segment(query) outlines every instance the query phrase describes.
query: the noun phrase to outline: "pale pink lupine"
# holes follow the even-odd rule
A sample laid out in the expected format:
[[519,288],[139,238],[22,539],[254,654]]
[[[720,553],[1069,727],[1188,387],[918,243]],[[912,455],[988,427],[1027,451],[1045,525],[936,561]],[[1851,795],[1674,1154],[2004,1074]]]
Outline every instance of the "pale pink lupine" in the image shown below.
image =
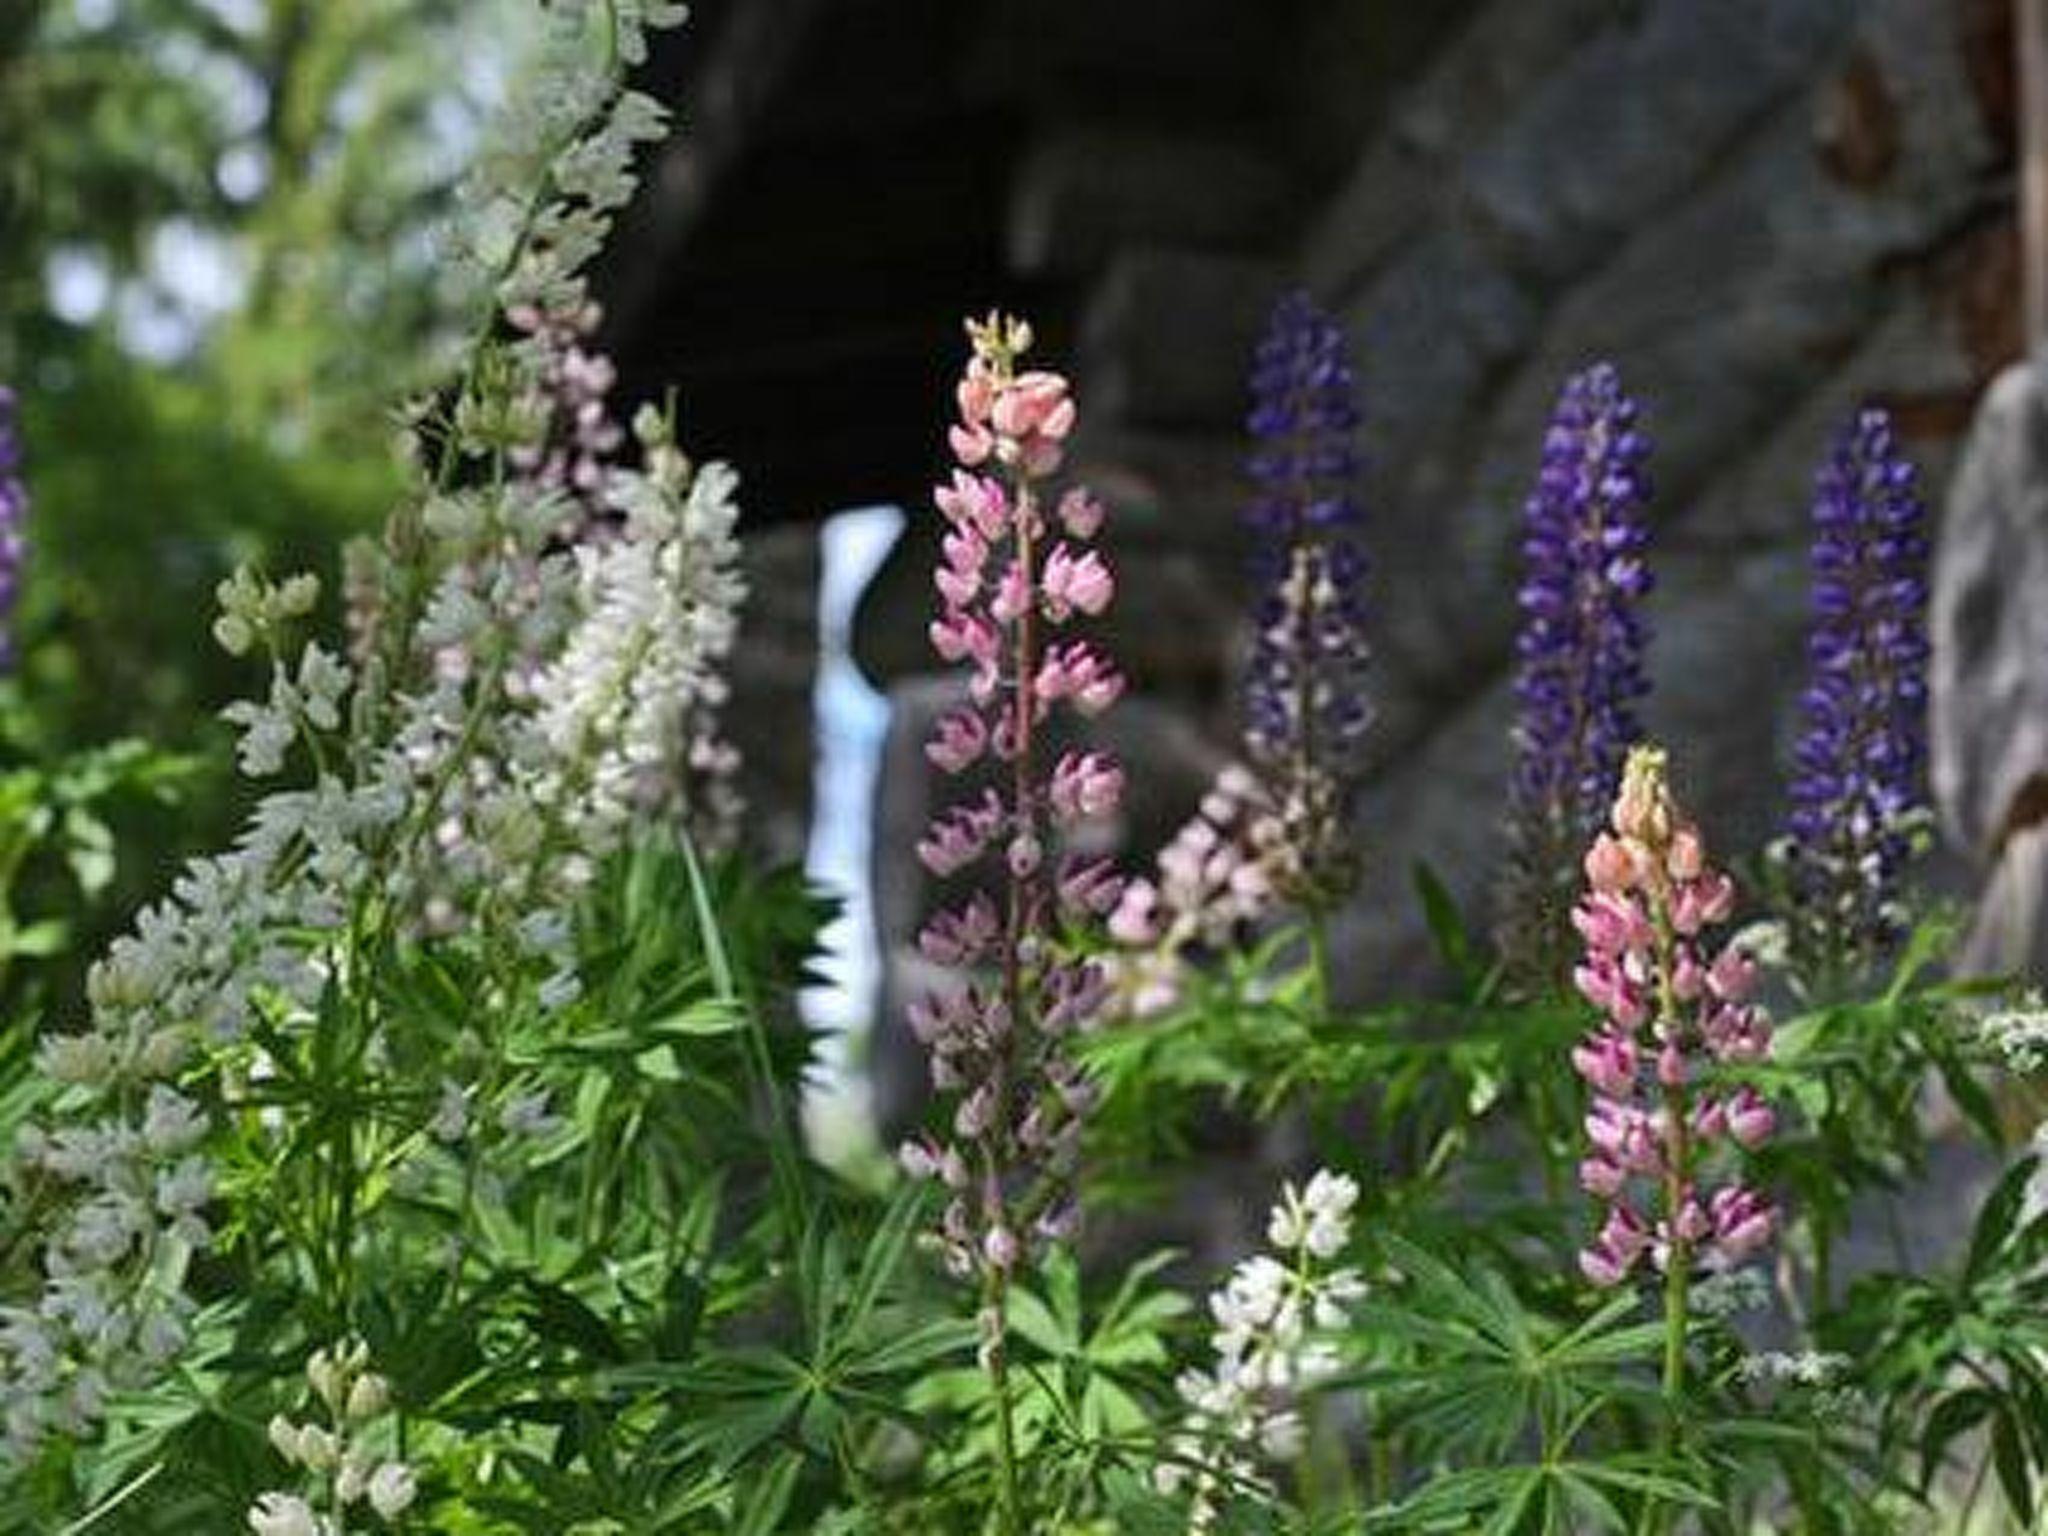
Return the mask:
[[1158,854],[1154,876],[1129,882],[1109,917],[1109,933],[1122,949],[1112,961],[1118,1012],[1141,1018],[1162,1012],[1178,1002],[1193,950],[1218,950],[1269,912],[1277,902],[1274,849],[1259,833],[1276,825],[1271,800],[1255,775],[1239,764],[1222,770],[1194,815]]
[[953,1098],[950,1139],[915,1139],[901,1153],[907,1172],[939,1181],[951,1194],[940,1221],[940,1249],[955,1272],[982,1277],[995,1315],[985,1347],[999,1357],[1001,1296],[1008,1272],[1039,1249],[1072,1233],[1081,1122],[1095,1095],[1065,1051],[1065,1037],[1089,1025],[1102,1007],[1108,984],[1095,962],[1062,960],[1054,939],[1063,924],[1097,920],[1116,906],[1122,884],[1106,863],[1068,854],[1062,840],[1078,823],[1114,813],[1123,790],[1123,770],[1100,751],[1072,751],[1048,762],[1039,743],[1056,705],[1093,715],[1115,701],[1124,684],[1113,664],[1086,640],[1051,636],[1077,619],[1101,615],[1115,592],[1110,567],[1088,543],[1103,523],[1099,503],[1076,489],[1049,504],[1044,481],[1058,469],[1076,414],[1067,383],[1058,373],[1014,367],[1030,336],[1020,322],[995,318],[969,327],[973,353],[954,393],[960,417],[948,433],[957,466],[933,497],[946,526],[934,581],[941,606],[929,634],[940,659],[968,667],[969,704],[942,716],[926,749],[929,760],[946,776],[985,775],[986,782],[936,818],[917,851],[929,870],[947,880],[981,867],[988,887],[932,917],[919,938],[924,956],[961,974],[951,987],[911,1009],[909,1025],[930,1053],[932,1085]]
[[1775,1115],[1752,1085],[1719,1090],[1712,1079],[1723,1067],[1765,1059],[1770,1045],[1770,1019],[1750,998],[1757,974],[1753,960],[1733,945],[1708,955],[1704,932],[1727,921],[1734,909],[1734,884],[1709,864],[1704,842],[1669,793],[1662,752],[1639,747],[1630,754],[1608,832],[1601,832],[1583,861],[1589,887],[1572,917],[1587,951],[1575,974],[1578,990],[1606,1016],[1601,1028],[1572,1051],[1573,1066],[1595,1094],[1584,1125],[1590,1152],[1580,1166],[1581,1186],[1608,1206],[1606,1219],[1579,1259],[1583,1273],[1598,1286],[1620,1285],[1644,1260],[1660,1272],[1699,1264],[1716,1270],[1741,1264],[1770,1241],[1777,1217],[1766,1198],[1736,1182],[1708,1191],[1701,1181],[1721,1148],[1754,1149],[1772,1134]]

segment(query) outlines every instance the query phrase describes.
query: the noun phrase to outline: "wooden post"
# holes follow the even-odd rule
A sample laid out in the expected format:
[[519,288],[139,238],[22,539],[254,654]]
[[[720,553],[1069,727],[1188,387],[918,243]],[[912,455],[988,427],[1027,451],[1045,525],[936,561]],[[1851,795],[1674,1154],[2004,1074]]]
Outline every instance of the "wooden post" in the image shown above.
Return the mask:
[[2020,173],[2024,319],[2028,355],[2048,368],[2048,0],[2014,0],[2016,45],[2021,102],[2018,159]]

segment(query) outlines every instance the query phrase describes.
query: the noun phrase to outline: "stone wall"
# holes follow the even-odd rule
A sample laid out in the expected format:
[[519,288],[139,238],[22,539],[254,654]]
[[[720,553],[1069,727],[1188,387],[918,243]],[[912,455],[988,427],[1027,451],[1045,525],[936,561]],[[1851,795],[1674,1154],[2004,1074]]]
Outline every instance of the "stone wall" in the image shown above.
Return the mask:
[[[1271,212],[1286,194],[1242,158],[1190,148],[1233,217],[1202,221],[1157,191],[1128,201],[1112,235],[1084,217],[1091,276],[1076,332],[1086,465],[1121,513],[1118,644],[1147,691],[1201,722],[1222,751],[1235,728],[1228,688],[1243,644],[1237,505],[1244,361],[1269,305],[1286,285],[1301,284],[1345,317],[1359,360],[1367,418],[1381,722],[1359,829],[1371,874],[1338,946],[1347,988],[1360,995],[1427,981],[1427,945],[1409,893],[1413,864],[1426,859],[1476,914],[1484,912],[1506,770],[1507,676],[1520,513],[1553,394],[1567,371],[1604,356],[1644,402],[1655,443],[1655,693],[1647,723],[1673,750],[1685,786],[1723,846],[1754,850],[1776,824],[1802,650],[1807,485],[1832,431],[1861,400],[1892,406],[1937,500],[1973,399],[2015,347],[2008,104],[1985,8],[1946,0],[1500,0],[1477,8],[1365,132],[1347,171],[1284,221]],[[894,623],[913,595],[902,577],[871,609]],[[1035,253],[1066,243],[1035,223],[1021,235]],[[1256,209],[1275,239],[1243,238]]]

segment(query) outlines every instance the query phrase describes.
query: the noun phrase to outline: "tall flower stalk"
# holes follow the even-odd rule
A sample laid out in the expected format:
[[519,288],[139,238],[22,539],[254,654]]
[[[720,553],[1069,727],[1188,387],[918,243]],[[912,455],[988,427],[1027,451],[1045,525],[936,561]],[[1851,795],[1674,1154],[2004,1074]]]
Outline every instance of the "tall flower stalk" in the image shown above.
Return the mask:
[[1734,914],[1734,883],[1709,863],[1704,841],[1672,796],[1661,750],[1637,746],[1627,760],[1608,831],[1598,833],[1584,859],[1586,890],[1572,916],[1585,948],[1574,978],[1579,990],[1605,1017],[1598,1031],[1573,1049],[1572,1064],[1594,1093],[1585,1128],[1591,1149],[1580,1167],[1581,1184],[1606,1207],[1605,1220],[1579,1260],[1584,1275],[1598,1287],[1615,1287],[1644,1265],[1663,1276],[1666,1326],[1665,1388],[1674,1401],[1682,1389],[1689,1283],[1695,1269],[1724,1270],[1738,1266],[1770,1241],[1777,1217],[1769,1201],[1736,1179],[1709,1183],[1718,1151],[1755,1149],[1775,1129],[1772,1109],[1750,1085],[1724,1086],[1725,1069],[1765,1060],[1771,1048],[1770,1018],[1750,1000],[1757,966],[1733,943],[1715,950],[1707,936]]
[[1122,769],[1097,751],[1049,752],[1045,735],[1056,710],[1096,716],[1118,698],[1124,683],[1113,665],[1084,639],[1056,638],[1076,620],[1103,614],[1115,590],[1109,567],[1091,546],[1104,518],[1100,504],[1076,487],[1053,502],[1048,491],[1076,416],[1065,378],[1017,367],[1032,338],[1024,321],[994,315],[968,326],[972,354],[956,389],[959,417],[949,436],[957,468],[934,497],[947,525],[936,583],[941,602],[930,639],[942,660],[969,668],[968,702],[941,720],[926,751],[941,772],[972,784],[933,824],[917,851],[930,873],[947,882],[977,867],[993,878],[929,920],[919,940],[926,957],[957,972],[955,984],[912,1008],[911,1027],[930,1050],[933,1085],[954,1102],[950,1140],[914,1140],[902,1150],[907,1170],[940,1180],[949,1192],[938,1241],[949,1268],[981,1285],[982,1358],[995,1393],[1001,1462],[1001,1509],[1007,1530],[1023,1530],[1007,1365],[1007,1294],[1012,1274],[1045,1245],[1068,1238],[1078,1217],[1074,1189],[1083,1117],[1094,1095],[1064,1045],[1103,1006],[1108,982],[1096,961],[1064,959],[1058,939],[1062,924],[1099,918],[1119,896],[1106,866],[1063,851],[1064,835],[1080,821],[1112,812],[1123,790]]
[[1870,408],[1846,425],[1818,476],[1812,510],[1811,595],[1813,619],[1786,838],[1777,846],[1785,874],[1793,961],[1808,984],[1825,989],[1851,977],[1882,957],[1901,937],[1900,875],[1928,821],[1922,786],[1926,754],[1928,542],[1915,469],[1900,451],[1888,415]]
[[1639,427],[1639,411],[1610,365],[1600,363],[1566,380],[1547,431],[1539,476],[1524,511],[1524,578],[1517,597],[1523,623],[1515,643],[1514,767],[1509,789],[1508,852],[1499,897],[1498,933],[1502,954],[1519,983],[1536,990],[1561,986],[1570,967],[1572,902],[1579,852],[1599,827],[1616,792],[1625,752],[1641,733],[1636,708],[1648,689],[1643,663],[1647,631],[1639,606],[1653,584],[1645,562],[1648,440]]
[[1359,420],[1354,373],[1342,327],[1303,293],[1282,300],[1255,355],[1249,427],[1257,445],[1247,467],[1258,489],[1245,516],[1254,537],[1254,575],[1260,587],[1246,690],[1246,747],[1274,802],[1266,851],[1275,888],[1307,914],[1320,978],[1326,968],[1322,931],[1328,913],[1354,889],[1359,871],[1351,843],[1351,810],[1364,768],[1364,746],[1373,711],[1364,680],[1370,656],[1365,634],[1363,519],[1355,488],[1359,464],[1354,438]]
[[28,490],[22,475],[22,452],[18,429],[18,401],[13,389],[0,385],[0,672],[11,671],[16,658],[12,623],[27,546],[25,525],[29,506]]

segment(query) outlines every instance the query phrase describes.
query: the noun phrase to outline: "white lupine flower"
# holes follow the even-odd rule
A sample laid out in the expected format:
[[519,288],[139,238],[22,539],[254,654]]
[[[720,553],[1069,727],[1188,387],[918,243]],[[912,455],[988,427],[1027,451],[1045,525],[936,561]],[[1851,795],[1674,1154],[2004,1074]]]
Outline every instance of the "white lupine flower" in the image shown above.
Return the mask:
[[541,1091],[513,1095],[499,1111],[499,1125],[508,1135],[532,1139],[541,1139],[553,1134],[560,1126],[561,1120],[550,1112],[548,1092]]
[[[220,717],[242,730],[237,746],[238,766],[243,774],[252,778],[269,777],[282,771],[287,754],[295,738],[295,725],[288,708],[282,707],[274,695],[272,702],[239,701],[224,708]],[[279,691],[285,688],[281,677],[276,686]]]
[[717,714],[727,695],[722,669],[734,643],[745,586],[738,573],[733,471],[715,462],[693,471],[671,442],[659,413],[644,411],[634,424],[646,457],[646,472],[615,474],[608,494],[627,520],[622,539],[577,550],[584,616],[568,637],[560,657],[535,680],[536,729],[546,762],[534,789],[538,799],[567,807],[586,847],[601,849],[633,818],[680,807],[708,843],[727,842],[736,803],[729,779],[737,757],[719,734]]
[[2009,1069],[2020,1074],[2036,1073],[2048,1062],[2048,1005],[2039,991],[2030,991],[2015,999],[2012,1005],[1986,1014],[1978,1024],[1979,1033],[1989,1047],[2003,1058]]
[[369,1479],[368,1496],[371,1504],[380,1517],[390,1521],[401,1514],[413,1503],[417,1490],[415,1475],[409,1466],[395,1461],[387,1461],[378,1467]]
[[162,1154],[182,1152],[197,1142],[204,1135],[205,1123],[196,1105],[190,1100],[162,1083],[151,1085],[147,1102],[143,1131],[144,1141],[152,1152]]
[[557,971],[544,981],[538,990],[537,1002],[544,1011],[554,1012],[568,1006],[581,997],[583,988],[580,977],[572,970]]
[[284,1460],[296,1464],[299,1460],[299,1427],[281,1414],[273,1416],[267,1428],[267,1436],[271,1445]]
[[247,1522],[255,1536],[323,1536],[327,1524],[316,1516],[310,1505],[300,1497],[277,1492],[269,1492],[260,1496],[248,1513]]
[[344,1505],[353,1504],[362,1498],[368,1486],[371,1468],[366,1459],[352,1451],[343,1460],[335,1475],[335,1494]]
[[116,1066],[116,1052],[113,1042],[93,1034],[59,1034],[45,1037],[38,1045],[36,1061],[39,1071],[56,1081],[94,1087],[103,1086],[109,1081]]
[[375,1418],[384,1412],[389,1402],[389,1385],[384,1377],[373,1372],[366,1372],[355,1381],[350,1390],[345,1407],[345,1416],[352,1421],[361,1421]]
[[1268,1417],[1259,1427],[1259,1444],[1262,1454],[1270,1461],[1290,1461],[1299,1457],[1306,1448],[1306,1427],[1299,1415],[1290,1410],[1283,1410]]
[[299,1430],[297,1441],[297,1460],[311,1471],[328,1471],[339,1463],[342,1446],[339,1438],[331,1432],[317,1425],[306,1425]]
[[1849,1357],[1838,1353],[1765,1351],[1743,1357],[1737,1365],[1738,1377],[1747,1382],[1769,1382],[1822,1387],[1846,1370],[1851,1363]]
[[1271,1462],[1294,1459],[1306,1448],[1306,1427],[1295,1405],[1298,1395],[1331,1379],[1341,1370],[1341,1355],[1324,1334],[1342,1328],[1349,1307],[1364,1295],[1364,1282],[1355,1270],[1325,1266],[1349,1241],[1351,1216],[1359,1197],[1358,1185],[1347,1177],[1319,1170],[1302,1190],[1286,1184],[1268,1222],[1268,1238],[1279,1253],[1247,1257],[1209,1299],[1215,1364],[1209,1371],[1183,1371],[1175,1386],[1187,1412],[1153,1478],[1159,1491],[1188,1499],[1190,1531],[1213,1531],[1232,1485],[1262,1483],[1253,1452]]
[[467,1133],[470,1124],[471,1104],[474,1088],[444,1079],[437,1111],[429,1125],[429,1132],[437,1140],[449,1144],[460,1141]]

